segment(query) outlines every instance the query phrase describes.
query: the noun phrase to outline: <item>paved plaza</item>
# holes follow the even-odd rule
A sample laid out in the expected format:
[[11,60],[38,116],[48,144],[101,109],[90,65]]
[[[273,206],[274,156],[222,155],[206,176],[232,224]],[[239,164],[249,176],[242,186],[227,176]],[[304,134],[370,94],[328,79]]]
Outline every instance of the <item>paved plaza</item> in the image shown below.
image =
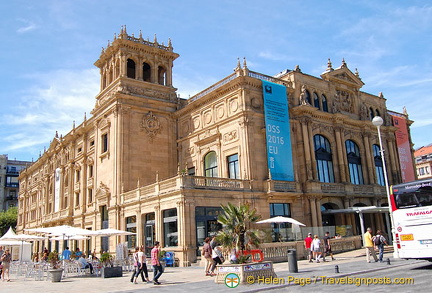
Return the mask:
[[[0,292],[4,293],[35,292],[45,293],[72,292],[137,292],[151,290],[161,292],[195,292],[199,291],[218,292],[256,292],[279,288],[296,289],[305,288],[298,285],[293,287],[294,280],[289,287],[287,282],[283,284],[262,284],[240,285],[235,288],[229,288],[224,284],[216,284],[213,277],[204,276],[204,268],[197,266],[189,267],[168,267],[160,279],[161,285],[155,285],[151,283],[142,283],[134,284],[130,282],[131,272],[124,272],[123,277],[113,278],[104,278],[93,276],[72,277],[64,279],[57,284],[47,280],[39,281],[11,275],[11,282],[0,282]],[[335,255],[336,260],[318,263],[310,263],[305,260],[298,261],[298,273],[289,273],[288,262],[274,263],[274,269],[278,277],[286,280],[294,278],[313,278],[355,276],[360,276],[361,273],[379,271],[400,266],[402,271],[404,266],[417,262],[397,259],[393,259],[391,253],[385,254],[385,259],[390,258],[392,264],[382,263],[366,263],[364,250],[360,249]],[[337,264],[339,273],[335,272]]]

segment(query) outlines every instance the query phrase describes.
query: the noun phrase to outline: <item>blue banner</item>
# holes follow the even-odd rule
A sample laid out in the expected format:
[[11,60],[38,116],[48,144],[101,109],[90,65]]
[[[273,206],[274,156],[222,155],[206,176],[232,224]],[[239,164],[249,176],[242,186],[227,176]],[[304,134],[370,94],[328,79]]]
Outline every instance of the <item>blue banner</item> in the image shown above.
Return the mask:
[[264,101],[264,106],[266,133],[267,154],[268,162],[268,166],[272,180],[294,181],[294,174],[292,156],[292,151],[290,135],[290,128],[286,90],[285,86],[263,80],[262,81]]

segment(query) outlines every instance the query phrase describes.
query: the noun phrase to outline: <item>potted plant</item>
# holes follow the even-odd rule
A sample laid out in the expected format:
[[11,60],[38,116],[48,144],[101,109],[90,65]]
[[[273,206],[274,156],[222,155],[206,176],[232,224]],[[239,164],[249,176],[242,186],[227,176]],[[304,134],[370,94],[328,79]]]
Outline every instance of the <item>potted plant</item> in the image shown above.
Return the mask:
[[159,261],[163,268],[167,267],[166,266],[166,251],[164,250],[160,250],[159,253]]
[[100,257],[99,259],[103,267],[112,267],[112,260],[113,258],[111,254],[107,252],[103,252]]
[[51,267],[52,268],[48,270],[51,275],[51,278],[52,282],[60,282],[61,280],[62,275],[63,271],[63,268],[61,268],[61,261],[60,261],[58,252],[55,250],[51,252],[50,252],[48,256],[48,263],[49,263]]
[[254,252],[253,247],[262,255],[262,252],[258,249],[264,235],[260,230],[251,229],[251,225],[262,218],[257,213],[256,209],[251,207],[249,203],[242,204],[238,206],[229,203],[225,206],[221,205],[223,213],[218,216],[218,222],[222,224],[223,228],[216,236],[216,240],[226,254],[235,254],[236,257],[232,264],[225,264],[219,265],[215,282],[219,283],[223,283],[227,275],[231,273],[238,274],[241,283],[246,282],[248,276],[276,277],[273,268],[273,264],[269,262],[250,263],[251,256]]
[[118,277],[122,277],[122,266],[114,266],[113,263],[113,256],[109,253],[104,251],[99,259],[102,265],[101,274],[102,277],[105,278]]

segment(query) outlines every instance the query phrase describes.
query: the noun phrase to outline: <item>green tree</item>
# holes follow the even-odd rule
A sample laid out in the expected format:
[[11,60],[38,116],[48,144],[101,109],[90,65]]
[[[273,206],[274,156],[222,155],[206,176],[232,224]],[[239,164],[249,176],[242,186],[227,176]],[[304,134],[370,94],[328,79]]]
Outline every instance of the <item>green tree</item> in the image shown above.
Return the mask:
[[256,209],[251,207],[249,203],[242,204],[238,206],[228,203],[226,206],[222,205],[223,213],[218,216],[218,222],[222,224],[223,226],[222,230],[217,233],[216,240],[227,250],[234,248],[238,251],[249,249],[253,247],[258,247],[261,242],[261,231],[250,229],[251,224],[261,219],[261,216],[257,214]]
[[0,237],[8,231],[9,227],[11,227],[15,228],[17,224],[18,207],[12,207],[8,209],[8,210],[0,212]]

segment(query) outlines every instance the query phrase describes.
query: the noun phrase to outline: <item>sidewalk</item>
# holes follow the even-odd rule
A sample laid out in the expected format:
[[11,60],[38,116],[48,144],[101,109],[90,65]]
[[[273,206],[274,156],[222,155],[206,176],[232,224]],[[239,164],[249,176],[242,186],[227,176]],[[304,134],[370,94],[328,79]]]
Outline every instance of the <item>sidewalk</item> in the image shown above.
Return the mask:
[[[227,288],[226,285],[214,283],[214,278],[204,276],[204,268],[195,266],[181,268],[175,267],[174,268],[168,267],[160,279],[161,285],[158,286],[151,283],[142,283],[134,284],[130,282],[130,277],[132,273],[128,272],[124,273],[122,278],[103,278],[90,276],[67,278],[58,283],[53,283],[49,281],[42,281],[26,280],[22,277],[17,278],[15,275],[11,275],[11,282],[0,282],[0,292],[8,293],[25,292],[55,293],[62,292],[136,292],[144,290],[156,290],[159,292],[189,292],[197,290],[213,292],[226,292],[227,289],[231,292],[253,292],[264,291],[276,287],[287,287],[287,283],[279,285],[269,284],[240,285],[236,288],[232,289]],[[287,280],[288,275],[295,278],[314,278],[322,276],[331,277],[341,277],[349,275],[357,275],[363,272],[371,272],[377,270],[383,270],[390,267],[401,266],[408,264],[408,261],[393,258],[391,253],[385,253],[384,259],[390,258],[392,264],[382,263],[366,263],[364,248],[348,252],[336,254],[334,261],[323,262],[319,263],[310,263],[306,260],[298,261],[298,273],[289,273],[288,262],[274,263],[274,269],[278,277]],[[335,273],[335,264],[339,269],[339,273]],[[150,273],[151,278],[154,273]]]

